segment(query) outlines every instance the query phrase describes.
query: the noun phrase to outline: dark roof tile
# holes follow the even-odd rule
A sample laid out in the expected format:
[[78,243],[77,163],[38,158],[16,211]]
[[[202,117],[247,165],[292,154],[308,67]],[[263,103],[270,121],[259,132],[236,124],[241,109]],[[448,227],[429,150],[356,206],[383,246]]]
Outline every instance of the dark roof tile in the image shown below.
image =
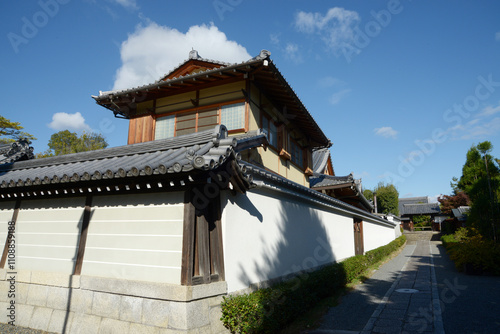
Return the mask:
[[235,148],[238,144],[238,139],[228,137],[226,126],[220,125],[213,129],[202,132],[166,139],[93,151],[65,155],[4,164],[0,166],[0,188],[13,188],[25,185],[32,185],[66,182],[87,181],[99,179],[110,179],[131,176],[189,172],[193,170],[210,170],[214,169],[231,157],[236,158]]

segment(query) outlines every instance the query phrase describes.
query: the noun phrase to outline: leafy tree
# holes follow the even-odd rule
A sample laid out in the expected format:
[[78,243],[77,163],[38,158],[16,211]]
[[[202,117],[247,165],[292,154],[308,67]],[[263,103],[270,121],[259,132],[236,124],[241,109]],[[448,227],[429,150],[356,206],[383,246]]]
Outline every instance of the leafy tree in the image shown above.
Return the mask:
[[485,236],[491,239],[496,240],[499,234],[500,222],[500,216],[498,199],[500,192],[500,169],[495,163],[499,159],[494,159],[489,153],[493,147],[490,141],[486,141],[474,146],[472,146],[467,153],[465,163],[462,170],[462,175],[457,183],[457,187],[465,192],[469,197],[471,201],[471,209],[468,216],[470,223],[480,231]]
[[373,192],[371,190],[367,189],[365,189],[364,191],[363,189],[363,194],[366,199],[370,201],[373,201]]
[[50,139],[48,145],[50,149],[42,153],[37,154],[37,158],[53,156],[96,150],[105,148],[109,145],[101,134],[90,132],[85,132],[79,136],[75,132],[71,132],[68,130],[64,130],[53,134]]
[[431,221],[431,216],[429,215],[417,215],[413,216],[413,222],[419,226],[429,226]]
[[447,215],[451,215],[452,213],[452,209],[455,209],[461,206],[469,206],[470,204],[470,200],[466,193],[462,191],[457,191],[459,192],[454,195],[445,195],[438,197],[438,201],[440,205],[441,212]]
[[13,122],[6,118],[0,115],[0,143],[4,144],[16,141],[22,138],[27,139],[31,141],[36,139],[34,136],[28,133],[21,131],[24,128],[20,124],[20,122]]
[[399,215],[399,211],[398,204],[399,193],[396,188],[393,184],[385,184],[382,182],[377,185],[374,191],[376,193],[377,201],[377,208],[378,212],[388,214],[386,213],[391,213],[397,216]]

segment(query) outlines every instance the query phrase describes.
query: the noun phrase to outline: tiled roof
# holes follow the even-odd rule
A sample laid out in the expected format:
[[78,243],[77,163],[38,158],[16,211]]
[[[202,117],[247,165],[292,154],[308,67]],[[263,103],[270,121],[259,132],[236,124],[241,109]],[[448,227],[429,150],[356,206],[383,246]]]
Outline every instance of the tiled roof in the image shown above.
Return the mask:
[[425,204],[403,204],[402,208],[404,209],[400,212],[401,217],[403,215],[423,215],[436,214],[440,213],[440,210],[439,203],[427,203]]
[[452,208],[452,213],[454,217],[455,217],[460,221],[464,221],[467,219],[467,215],[470,209],[470,206],[460,206],[459,208],[453,209]]
[[353,184],[359,183],[359,180],[355,180],[352,173],[346,176],[332,176],[324,174],[314,173],[312,177],[309,178],[311,188],[315,188],[332,186],[342,184]]
[[311,189],[326,189],[330,187],[332,189],[341,187],[345,189],[346,188],[350,188],[359,202],[364,206],[367,210],[372,211],[374,207],[370,201],[364,197],[361,184],[361,179],[355,179],[352,173],[346,176],[334,176],[322,174],[314,173],[312,177],[309,178],[310,184]]
[[408,204],[428,204],[429,202],[429,197],[427,196],[423,196],[421,197],[415,197],[403,198],[399,198],[398,201],[399,205],[398,206],[400,214],[401,215],[402,215],[404,210],[403,205]]
[[0,144],[0,164],[11,163],[18,161],[33,159],[34,157],[33,151],[33,147],[30,146],[31,142],[25,139],[21,139],[15,142],[4,144]]
[[75,182],[79,183],[87,181],[106,180],[134,177],[168,174],[172,175],[190,172],[214,170],[228,159],[238,159],[238,154],[235,150],[239,140],[227,136],[227,130],[225,126],[219,125],[212,130],[166,139],[99,150],[5,164],[0,166],[0,193],[24,189],[22,188]]
[[358,217],[368,217],[384,225],[391,226],[395,226],[395,223],[390,222],[386,219],[380,217],[354,206],[310,188],[306,187],[267,170],[249,163],[242,161],[241,164],[245,167],[247,173],[253,176],[253,183],[261,187],[265,184],[272,188],[283,191],[291,195],[320,204],[326,205],[335,209],[346,211]]
[[[284,109],[284,115],[280,121],[285,123],[292,122],[304,130],[311,140],[315,142],[316,147],[330,147],[331,143],[290,85],[270,58],[270,52],[263,49],[259,55],[245,62],[233,64],[227,64],[221,63],[221,67],[210,69],[179,77],[166,79],[162,78],[152,83],[132,88],[105,92],[100,92],[98,96],[92,96],[98,104],[112,111],[118,117],[130,118],[134,116],[136,106],[138,101],[144,101],[162,97],[171,94],[176,94],[180,87],[186,87],[193,89],[199,85],[201,86],[218,82],[227,79],[243,78],[250,75],[260,88],[273,98],[276,104]],[[210,59],[211,63],[218,63]]]
[[330,156],[330,150],[327,148],[321,148],[323,149],[319,149],[312,152],[312,158],[313,172],[318,173],[324,173],[328,163],[328,160]]

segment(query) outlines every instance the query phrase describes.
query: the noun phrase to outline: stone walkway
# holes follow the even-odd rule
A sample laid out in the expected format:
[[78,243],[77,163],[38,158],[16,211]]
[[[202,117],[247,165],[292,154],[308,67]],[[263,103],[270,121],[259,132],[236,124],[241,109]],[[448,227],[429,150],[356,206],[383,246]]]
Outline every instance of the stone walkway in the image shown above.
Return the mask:
[[373,333],[444,333],[443,322],[441,316],[439,297],[431,247],[432,232],[420,232],[414,235],[408,235],[408,244],[398,256],[380,268],[373,276],[343,298],[340,305],[331,309],[325,317],[321,326],[318,330],[305,332],[310,334],[349,333],[360,333],[364,334]]
[[437,284],[433,264],[433,260],[430,254],[430,246],[429,241],[422,241],[417,241],[416,246],[411,256],[398,277],[363,329],[361,333],[444,333],[439,300],[437,289]]

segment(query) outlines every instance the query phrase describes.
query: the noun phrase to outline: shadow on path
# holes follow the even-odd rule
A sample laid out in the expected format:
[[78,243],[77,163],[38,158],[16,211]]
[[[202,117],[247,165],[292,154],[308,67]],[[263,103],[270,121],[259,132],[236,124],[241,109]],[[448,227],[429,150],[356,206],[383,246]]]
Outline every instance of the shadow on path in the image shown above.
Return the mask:
[[440,242],[433,245],[434,260],[442,311],[445,333],[500,333],[500,277],[490,276],[480,276],[466,275],[456,270],[454,263],[450,260],[445,248]]

